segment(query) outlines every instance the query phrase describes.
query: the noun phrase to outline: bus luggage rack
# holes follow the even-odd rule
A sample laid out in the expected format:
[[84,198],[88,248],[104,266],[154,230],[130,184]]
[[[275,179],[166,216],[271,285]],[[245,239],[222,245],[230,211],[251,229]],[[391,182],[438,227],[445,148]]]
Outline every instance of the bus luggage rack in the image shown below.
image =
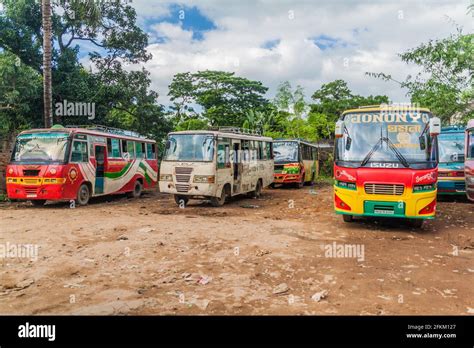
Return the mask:
[[82,128],[90,130],[95,130],[113,134],[127,136],[139,138],[147,139],[147,137],[142,135],[137,132],[128,130],[106,126],[100,125],[66,125],[66,128]]
[[215,127],[214,131],[215,130],[226,133],[242,134],[247,135],[256,135],[260,136],[261,134],[261,132],[256,130],[246,129],[248,128],[234,127]]

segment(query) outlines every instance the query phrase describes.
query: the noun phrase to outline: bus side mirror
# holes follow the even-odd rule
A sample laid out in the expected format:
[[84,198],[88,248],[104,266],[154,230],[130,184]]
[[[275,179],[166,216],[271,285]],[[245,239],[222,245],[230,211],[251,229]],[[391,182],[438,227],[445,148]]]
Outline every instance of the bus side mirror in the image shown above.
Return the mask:
[[431,136],[435,136],[440,134],[441,132],[441,122],[439,118],[438,117],[434,117],[430,119],[429,124],[429,131]]
[[170,147],[171,142],[168,140],[166,142],[165,148],[168,150]]
[[343,137],[344,131],[344,122],[342,120],[338,120],[336,123],[335,128],[335,136],[336,138],[340,138]]

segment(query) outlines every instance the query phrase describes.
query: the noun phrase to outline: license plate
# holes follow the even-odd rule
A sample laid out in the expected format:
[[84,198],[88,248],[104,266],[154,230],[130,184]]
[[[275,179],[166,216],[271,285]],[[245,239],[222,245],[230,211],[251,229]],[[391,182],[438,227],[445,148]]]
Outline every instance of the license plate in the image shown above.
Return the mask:
[[38,196],[35,194],[29,194],[25,196],[28,198],[35,198]]
[[378,209],[374,210],[374,213],[378,214],[389,215],[393,215],[394,213],[394,211],[392,210],[381,210]]

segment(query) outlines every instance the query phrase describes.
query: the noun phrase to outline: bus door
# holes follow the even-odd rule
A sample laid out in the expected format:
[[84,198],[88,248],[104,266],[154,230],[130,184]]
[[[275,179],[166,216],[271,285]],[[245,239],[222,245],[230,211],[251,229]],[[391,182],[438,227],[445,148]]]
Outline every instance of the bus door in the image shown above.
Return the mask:
[[231,156],[231,142],[229,138],[223,138],[219,137],[217,141],[217,163],[216,182],[219,187],[223,187],[227,183],[231,183],[231,187],[233,184],[233,170]]
[[233,151],[232,162],[233,175],[232,194],[236,194],[241,192],[242,167],[240,140],[238,139],[232,139],[232,147]]
[[102,145],[95,145],[95,150],[94,150],[96,162],[95,188],[94,190],[95,194],[104,194],[104,180],[106,165],[107,157],[107,151],[106,146]]

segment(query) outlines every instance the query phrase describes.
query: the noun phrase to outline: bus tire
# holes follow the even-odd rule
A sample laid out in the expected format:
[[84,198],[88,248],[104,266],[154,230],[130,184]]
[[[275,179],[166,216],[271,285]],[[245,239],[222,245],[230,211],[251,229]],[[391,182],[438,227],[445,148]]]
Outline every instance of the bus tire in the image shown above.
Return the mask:
[[272,183],[268,186],[272,189],[275,189],[276,186],[275,183]]
[[90,199],[90,189],[88,184],[84,183],[79,187],[79,189],[77,195],[76,201],[78,205],[83,206],[87,205]]
[[344,222],[348,223],[353,222],[353,217],[354,216],[350,215],[343,214],[342,217]]
[[189,201],[189,198],[185,196],[178,195],[174,195],[174,199],[176,204],[181,207],[181,205],[182,203],[184,207],[186,207]]
[[262,186],[260,178],[257,182],[255,190],[251,192],[251,196],[254,198],[259,198],[261,196],[262,190]]
[[423,226],[424,220],[422,219],[410,219],[410,223],[411,227],[416,228],[421,228]]
[[211,197],[210,201],[212,206],[215,207],[220,207],[224,205],[227,197],[226,187],[223,187],[222,191],[221,192],[221,196],[219,197]]
[[33,205],[34,206],[41,207],[39,206],[44,206],[44,205],[46,202],[46,200],[31,200],[31,202]]
[[301,181],[297,183],[297,188],[299,189],[303,188],[303,187],[305,183],[305,173],[303,173],[302,176]]
[[140,198],[140,195],[141,197],[143,191],[143,187],[142,183],[138,180],[135,181],[135,182],[133,191],[129,192],[128,195],[129,198]]

